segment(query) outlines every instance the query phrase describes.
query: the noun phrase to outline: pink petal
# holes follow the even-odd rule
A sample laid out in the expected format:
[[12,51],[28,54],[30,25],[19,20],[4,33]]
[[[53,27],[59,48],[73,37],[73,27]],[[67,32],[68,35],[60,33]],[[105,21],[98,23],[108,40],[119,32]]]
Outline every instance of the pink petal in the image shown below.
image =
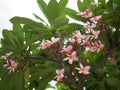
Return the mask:
[[84,74],[89,74],[89,71],[85,71],[85,72],[82,73]]
[[74,61],[78,61],[79,60],[78,57],[74,57]]
[[60,71],[61,70],[56,70],[57,75]]
[[87,70],[90,70],[90,66],[85,66],[86,71]]
[[73,60],[70,60],[68,61],[70,65],[71,64],[73,63]]
[[67,57],[62,60],[65,61],[69,59],[68,57]]
[[74,56],[76,56],[76,51],[73,51],[71,55]]
[[80,68],[83,68],[83,66],[84,65],[80,64]]
[[80,70],[80,68],[75,68],[76,70]]
[[65,68],[61,69],[61,73],[64,73],[64,69]]

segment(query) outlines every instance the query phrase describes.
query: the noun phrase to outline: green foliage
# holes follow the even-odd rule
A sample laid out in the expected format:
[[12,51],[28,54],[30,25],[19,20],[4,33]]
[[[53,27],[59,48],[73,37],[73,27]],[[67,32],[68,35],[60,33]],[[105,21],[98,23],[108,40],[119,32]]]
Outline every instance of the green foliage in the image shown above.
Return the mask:
[[[19,66],[15,72],[10,73],[7,67],[2,66],[7,62],[0,57],[0,90],[24,90],[28,89],[31,90],[35,87],[35,90],[44,90],[47,88],[48,84],[52,79],[56,80],[55,70],[59,68],[64,68],[70,72],[66,73],[65,82],[63,83],[57,82],[56,86],[58,90],[80,90],[76,87],[80,87],[79,84],[86,88],[86,90],[119,90],[120,88],[119,83],[120,85],[120,28],[120,0],[109,0],[106,4],[105,0],[97,0],[101,4],[96,7],[89,5],[95,0],[83,0],[83,3],[79,0],[76,2],[79,12],[70,8],[66,6],[69,0],[60,0],[58,3],[57,0],[51,0],[47,5],[45,0],[37,0],[38,5],[48,21],[48,23],[44,20],[38,15],[34,14],[35,18],[40,20],[37,22],[28,18],[22,17],[14,17],[9,20],[14,25],[12,30],[3,29],[2,33],[3,37],[1,39],[0,56],[2,56],[6,53],[11,51],[14,53],[8,58],[17,61]],[[96,31],[100,30],[101,32],[99,37],[101,42],[104,44],[104,48],[102,51],[95,53],[87,52],[84,45],[79,47],[75,46],[73,47],[77,50],[81,49],[79,56],[80,60],[72,65],[68,65],[68,63],[60,61],[62,59],[61,54],[55,47],[62,47],[62,43],[58,44],[54,44],[54,48],[53,52],[57,52],[52,57],[48,51],[42,50],[37,50],[38,45],[39,47],[39,42],[44,39],[49,41],[52,36],[57,37],[62,37],[61,43],[63,40],[64,36],[68,36],[64,39],[71,37],[73,31],[80,30],[83,35],[88,33],[84,28],[84,26],[76,22],[70,23],[68,16],[73,19],[85,24],[89,24],[91,23],[89,19],[80,17],[76,13],[83,12],[88,8],[90,8],[94,16],[98,15],[102,15],[102,19],[100,23],[96,24],[97,26]],[[91,65],[90,75],[86,76],[78,73],[72,68],[78,66],[81,62],[87,65]],[[108,57],[114,57],[113,61],[108,60]],[[56,59],[56,55],[61,55],[59,60]],[[69,73],[76,76],[75,78],[68,75]],[[67,65],[66,69],[64,65]],[[74,73],[71,72],[73,69]],[[82,81],[82,84],[79,82]]]
[[68,8],[66,8],[65,11],[66,14],[72,18],[76,20],[80,20],[81,19],[77,16],[77,12],[75,10]]
[[80,0],[78,0],[77,3],[77,4],[79,11],[86,11],[84,10],[91,7],[90,4],[92,2],[94,2],[94,0],[83,0],[83,2]]
[[[8,72],[4,72],[1,76],[2,81],[1,79],[0,82],[0,89],[2,90],[2,89],[6,90],[10,89],[8,90],[25,90],[24,82],[24,78],[22,77],[24,77],[23,72],[21,72],[14,74],[16,73],[9,74]],[[6,84],[6,82],[7,82],[7,83]]]

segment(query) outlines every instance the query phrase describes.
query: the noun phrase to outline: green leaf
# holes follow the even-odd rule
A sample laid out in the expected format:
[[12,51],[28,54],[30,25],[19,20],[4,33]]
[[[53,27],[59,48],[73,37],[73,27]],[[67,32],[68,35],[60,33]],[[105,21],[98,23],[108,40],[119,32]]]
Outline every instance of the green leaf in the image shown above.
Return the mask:
[[57,86],[57,90],[72,90],[70,88],[63,83],[59,83],[59,82],[55,85]]
[[23,71],[22,73],[21,71],[17,77],[16,84],[13,86],[15,86],[15,90],[25,90],[24,77]]
[[22,28],[20,24],[13,24],[13,31],[15,35],[16,35],[19,40],[19,42],[22,46],[23,45],[24,39],[24,34]]
[[2,32],[3,38],[1,40],[2,52],[7,53],[5,52],[13,51],[15,54],[16,55],[20,56],[21,52],[24,48],[25,35],[24,37],[25,33],[23,32],[23,28],[18,24],[14,24],[13,27],[14,30],[8,30],[4,29]]
[[2,89],[7,90],[25,90],[23,77],[23,73],[22,72],[18,73],[17,74],[15,73],[9,73],[11,74],[7,73],[3,76],[2,77],[1,76],[2,80],[0,80],[0,90],[4,90]]
[[76,20],[80,20],[79,21],[81,20],[79,16],[77,16],[78,11],[77,13],[75,10],[68,8],[66,8],[65,11],[66,14],[70,17]]
[[[16,81],[16,77],[15,79],[14,74],[10,74],[8,75],[8,74],[3,77],[1,77],[2,79],[0,82],[0,90],[4,89],[5,90],[9,90],[7,89],[12,90],[13,87]],[[7,82],[7,83],[6,84],[6,82]],[[6,86],[7,86],[7,87],[6,88]]]
[[[50,80],[51,81],[55,76],[55,74],[56,64],[51,63],[47,61],[44,61],[44,62],[41,60],[39,60],[43,62],[33,62],[35,65],[31,67],[30,72],[31,72],[31,76],[30,80],[31,84],[34,84],[34,81],[37,81],[39,85],[37,88],[37,90],[44,90]],[[37,67],[36,65],[37,63]]]
[[120,0],[109,0],[111,1],[120,5]]
[[46,17],[48,20],[47,11],[47,4],[42,0],[37,0],[38,6],[39,4],[40,9]]
[[83,2],[80,0],[78,0],[77,3],[77,4],[79,11],[83,11],[82,12],[86,10],[87,8],[91,8],[91,7],[90,3],[94,1],[95,0],[83,0]]
[[39,83],[39,88],[38,86],[37,90],[45,90],[45,89],[48,84],[48,82],[49,82],[53,79],[55,75],[51,73],[48,73],[48,75],[44,77],[43,76]]
[[68,0],[61,0],[59,1],[60,13],[62,13],[63,12],[68,2]]
[[47,8],[47,16],[48,14],[50,24],[52,25],[57,17],[59,17],[60,14],[59,5],[56,0],[50,0],[50,1]]
[[[82,30],[83,26],[82,25],[75,23],[69,23],[69,27],[70,26],[68,30],[72,31],[72,32],[78,30],[82,31],[80,32],[85,32]],[[70,31],[68,31],[68,32],[69,32]]]
[[48,24],[40,17],[34,13],[33,14],[35,17],[36,18],[43,22],[44,23],[48,26]]
[[110,49],[111,45],[110,40],[108,39],[110,39],[106,33],[106,32],[102,33],[101,32],[100,39],[101,41],[104,45],[104,49],[105,51],[109,49]]
[[77,1],[77,6],[80,12],[81,11],[86,11],[84,10],[88,8],[87,7],[84,3],[83,5],[83,2],[80,0]]
[[69,20],[64,16],[61,16],[57,18],[56,19],[54,23],[55,28],[60,28],[58,27],[65,25],[66,23],[67,25]]
[[41,23],[36,22],[30,19],[23,17],[16,17],[18,16],[14,17],[11,19],[10,18],[11,23],[16,24],[25,24],[30,26],[43,27],[43,24]]
[[82,31],[83,26],[79,24],[75,23],[68,23],[70,24],[66,24],[62,26],[57,30],[60,32],[62,32],[67,31],[65,32],[70,33],[73,34],[71,33],[77,30],[81,30],[82,34],[84,31],[83,29]]
[[98,0],[98,2],[102,3],[100,4],[105,4],[106,2],[106,0]]
[[120,80],[114,77],[110,77],[112,78],[108,78],[106,81],[109,85],[114,86],[119,86],[120,84]]
[[[21,49],[22,48],[22,44],[20,44],[18,37],[12,31],[8,31],[8,30],[3,30],[3,37],[4,39],[1,40],[1,43],[3,47],[6,47],[6,50],[8,48],[16,51],[17,49]],[[9,45],[11,48],[9,48]],[[16,49],[16,50],[15,49]]]

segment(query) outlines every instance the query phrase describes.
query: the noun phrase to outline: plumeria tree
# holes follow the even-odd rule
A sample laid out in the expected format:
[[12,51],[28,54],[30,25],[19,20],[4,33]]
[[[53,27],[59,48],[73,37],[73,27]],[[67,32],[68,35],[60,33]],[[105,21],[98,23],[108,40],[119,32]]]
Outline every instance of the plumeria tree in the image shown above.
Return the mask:
[[[3,37],[1,39],[0,56],[1,54],[0,63],[0,90],[44,90],[49,87],[50,87],[49,82],[53,80],[56,81],[57,90],[120,90],[120,37],[120,24],[119,26],[120,20],[120,0],[111,0],[107,1],[103,0],[98,0],[98,2],[91,0],[82,0],[84,1],[78,0],[77,3],[78,11],[70,8],[66,7],[68,0],[61,0],[57,1],[55,0],[51,0],[47,5],[45,0],[37,0],[38,5],[46,18],[48,22],[47,22],[36,14],[33,15],[39,20],[38,22],[24,17],[14,17],[10,20],[13,25],[13,29],[11,30],[4,29],[2,33]],[[71,18],[79,22],[74,21],[73,23],[68,22]]]

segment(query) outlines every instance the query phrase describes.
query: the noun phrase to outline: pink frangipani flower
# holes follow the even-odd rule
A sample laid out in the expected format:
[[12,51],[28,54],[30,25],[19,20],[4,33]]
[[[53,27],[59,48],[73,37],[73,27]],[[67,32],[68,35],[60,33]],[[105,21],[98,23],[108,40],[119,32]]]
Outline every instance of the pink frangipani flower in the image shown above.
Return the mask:
[[97,26],[94,24],[90,25],[92,26],[88,25],[84,26],[85,29],[89,31],[91,31]]
[[51,37],[51,44],[53,44],[59,41],[61,39],[59,38]]
[[92,13],[90,9],[86,9],[85,11],[86,15],[85,18],[90,18],[92,15]]
[[85,74],[86,75],[90,73],[89,70],[90,70],[90,66],[84,66],[81,64],[80,63],[80,68],[74,68],[80,72],[78,73]]
[[94,52],[97,51],[97,53],[101,50],[103,49],[104,45],[99,41],[92,42],[88,41],[86,41],[86,45],[88,49],[90,52]]
[[94,44],[89,41],[85,41],[87,42],[85,43],[87,47],[87,49],[91,52],[95,52],[96,50],[96,48],[92,45]]
[[77,31],[73,33],[75,40],[76,38],[77,43],[81,43],[82,41],[85,37],[85,35],[82,35],[78,29]]
[[87,9],[83,12],[81,12],[77,14],[78,16],[86,18],[90,18],[92,15],[92,13],[90,9]]
[[47,40],[45,40],[43,39],[41,43],[37,49],[42,49],[43,50],[50,47],[51,45],[51,41]]
[[73,46],[71,45],[70,45],[65,48],[66,47],[61,48],[64,49],[60,52],[66,52],[67,54],[71,54]]
[[93,32],[92,33],[92,39],[95,38],[93,39],[98,39],[98,37],[100,33],[100,31],[95,31]]
[[98,52],[103,49],[104,45],[99,41],[96,41],[93,43],[96,48],[97,53]]
[[117,65],[117,59],[116,61],[115,57],[108,57],[108,60],[112,63],[110,64]]
[[12,60],[7,60],[5,65],[4,63],[4,67],[6,67],[10,70],[9,73],[12,72],[13,72],[17,69],[18,65],[18,63],[16,61]]
[[65,54],[68,56],[62,60],[64,61],[68,60],[70,61],[68,61],[70,65],[71,64],[75,61],[78,61],[78,57],[76,55],[76,51],[74,51],[70,54]]
[[69,38],[68,41],[69,42],[73,44],[73,42],[74,44],[76,40],[73,38]]
[[102,18],[102,16],[100,15],[96,16],[94,18],[90,18],[90,21],[94,23],[96,23],[100,22],[100,21]]
[[81,17],[85,17],[86,15],[86,13],[84,12],[79,12],[77,15]]
[[12,51],[5,54],[6,55],[1,56],[1,59],[6,59],[4,60],[9,59],[7,58],[13,54],[14,53]]
[[63,81],[64,75],[64,69],[57,69],[56,72],[57,76],[56,74],[57,80],[58,81]]

